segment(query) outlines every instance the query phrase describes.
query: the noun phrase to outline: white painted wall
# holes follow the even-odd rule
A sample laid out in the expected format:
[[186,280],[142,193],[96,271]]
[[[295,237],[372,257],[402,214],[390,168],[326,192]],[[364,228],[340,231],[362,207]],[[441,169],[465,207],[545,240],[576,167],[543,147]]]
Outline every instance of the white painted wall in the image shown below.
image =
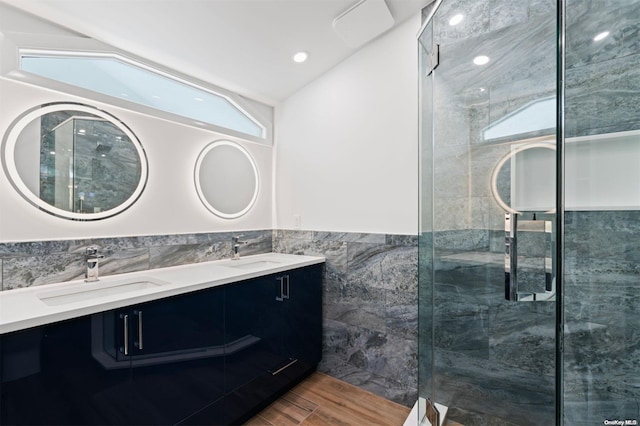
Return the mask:
[[418,225],[418,68],[416,35],[420,25],[420,17],[416,16],[371,43],[276,107],[275,154],[275,214],[274,227],[282,229],[297,229],[296,215],[300,217],[299,229],[312,230],[416,234]]
[[[0,3],[0,68],[3,74],[0,78],[0,141],[4,138],[13,121],[26,111],[45,103],[69,101],[93,106],[111,113],[127,125],[136,135],[145,149],[149,164],[148,184],[141,196],[133,206],[116,216],[99,221],[81,222],[59,218],[39,210],[28,202],[12,187],[4,170],[0,167],[0,242],[147,235],[153,235],[270,229],[272,224],[272,147],[229,136],[209,130],[158,118],[151,115],[110,104],[103,97],[87,98],[30,84],[7,76],[16,66],[16,47],[13,33],[19,33],[34,46],[52,39],[68,40],[69,49],[88,40],[77,34]],[[260,181],[260,190],[254,207],[242,217],[235,219],[223,219],[212,214],[199,199],[194,182],[194,167],[199,153],[208,143],[220,139],[232,140],[246,148],[256,163]],[[271,108],[254,102],[258,112],[270,118]],[[229,187],[234,185],[233,176],[229,176]]]
[[[200,202],[193,186],[193,167],[198,153],[210,141],[224,137],[213,132],[155,118],[146,114],[0,77],[0,133],[4,134],[14,119],[26,110],[47,102],[73,101],[94,105],[115,115],[132,128],[146,149],[150,165],[149,183],[139,201],[124,213],[103,221],[75,222],[55,217],[34,208],[15,192],[4,175],[0,181],[0,242],[15,241],[218,231],[269,228],[296,228],[295,215],[301,216],[300,228],[317,230],[416,234],[417,230],[417,68],[417,49],[415,36],[419,28],[419,15],[367,46],[329,72],[294,95],[276,109],[276,157],[272,164],[272,148],[239,140],[252,154],[259,166],[261,192],[256,207],[240,219],[228,221],[214,217]],[[42,25],[34,33],[57,33],[59,28]],[[277,194],[272,198],[272,176],[277,182]]]
[[[116,216],[99,221],[79,222],[56,217],[35,208],[13,189],[4,171],[0,169],[0,242],[123,236],[193,233],[261,229],[271,229],[272,197],[271,189],[272,169],[272,147],[225,136],[208,130],[191,127],[89,99],[85,99],[0,77],[0,134],[5,134],[11,125],[13,120],[25,111],[45,103],[67,101],[89,104],[109,112],[119,118],[137,135],[145,150],[149,164],[149,173],[147,186],[138,201],[130,208]],[[199,153],[209,142],[220,139],[234,140],[246,148],[255,160],[260,178],[260,191],[255,206],[245,215],[236,219],[222,219],[209,212],[199,199],[194,184],[194,167]],[[229,185],[233,185],[233,176],[229,176]]]

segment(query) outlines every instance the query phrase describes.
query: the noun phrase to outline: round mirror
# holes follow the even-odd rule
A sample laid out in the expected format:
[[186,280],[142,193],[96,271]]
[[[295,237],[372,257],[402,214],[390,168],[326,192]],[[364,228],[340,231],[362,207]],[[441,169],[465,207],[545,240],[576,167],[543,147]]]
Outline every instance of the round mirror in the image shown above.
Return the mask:
[[202,202],[211,212],[223,218],[236,218],[245,214],[254,204],[258,195],[258,178],[257,167],[248,152],[241,146],[233,142],[222,140],[207,145],[199,155],[195,166],[195,184],[197,192]]
[[119,119],[98,109],[79,104],[60,103],[46,105],[27,112],[16,120],[4,137],[2,158],[3,166],[14,187],[29,202],[47,212],[60,217],[76,220],[93,220],[106,218],[122,212],[136,201],[145,187],[147,176],[146,154],[135,136]]
[[537,142],[514,146],[510,146],[510,151],[501,158],[494,168],[491,177],[491,190],[494,198],[501,208],[510,213],[520,213],[524,211],[536,211],[553,213],[555,202],[555,185],[556,163],[555,144],[551,142]]

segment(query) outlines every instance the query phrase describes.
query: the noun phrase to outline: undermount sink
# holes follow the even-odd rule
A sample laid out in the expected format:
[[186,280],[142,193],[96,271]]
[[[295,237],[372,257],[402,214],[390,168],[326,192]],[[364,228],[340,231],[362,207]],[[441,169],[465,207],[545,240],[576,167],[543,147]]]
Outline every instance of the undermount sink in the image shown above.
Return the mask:
[[246,261],[238,260],[240,261],[231,261],[226,266],[234,268],[245,269],[249,269],[266,267],[280,265],[281,262],[266,260]]
[[135,280],[127,281],[104,282],[100,281],[94,283],[78,284],[77,287],[57,290],[48,291],[37,294],[37,296],[41,301],[50,306],[56,306],[108,296],[129,292],[157,287],[166,284],[165,282],[144,277]]

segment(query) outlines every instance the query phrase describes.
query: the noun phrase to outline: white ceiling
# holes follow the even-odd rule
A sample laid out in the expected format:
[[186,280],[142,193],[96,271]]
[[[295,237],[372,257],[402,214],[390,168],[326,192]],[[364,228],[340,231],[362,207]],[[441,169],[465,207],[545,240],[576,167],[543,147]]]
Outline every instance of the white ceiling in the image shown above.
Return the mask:
[[[355,52],[347,46],[333,29],[333,20],[360,0],[0,0],[6,3],[121,49],[200,79],[266,103],[273,105],[286,98]],[[385,0],[397,25],[415,14],[431,0]],[[295,64],[291,59],[292,55],[301,49],[310,53],[309,60],[303,64]]]

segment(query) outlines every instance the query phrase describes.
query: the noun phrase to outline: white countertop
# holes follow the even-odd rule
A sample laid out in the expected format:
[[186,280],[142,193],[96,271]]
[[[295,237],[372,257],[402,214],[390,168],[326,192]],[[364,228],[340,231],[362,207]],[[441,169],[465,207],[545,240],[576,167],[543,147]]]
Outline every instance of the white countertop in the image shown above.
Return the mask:
[[[0,334],[6,333],[91,314],[226,284],[324,262],[324,257],[268,253],[251,256],[245,256],[238,260],[228,259],[107,276],[101,276],[97,283],[87,283],[82,280],[16,289],[0,292]],[[69,294],[73,295],[81,293],[89,288],[96,289],[95,296],[76,301],[65,299]],[[121,291],[117,287],[135,282],[140,288],[133,286]]]

